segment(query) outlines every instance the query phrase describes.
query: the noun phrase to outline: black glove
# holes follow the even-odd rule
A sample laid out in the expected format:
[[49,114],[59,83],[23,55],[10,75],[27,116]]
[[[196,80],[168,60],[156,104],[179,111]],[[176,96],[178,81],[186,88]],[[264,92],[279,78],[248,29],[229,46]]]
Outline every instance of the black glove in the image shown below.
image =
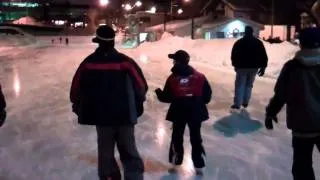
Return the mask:
[[156,94],[159,95],[163,92],[162,91],[160,88],[157,88],[155,91]]
[[0,127],[3,125],[6,119],[6,111],[4,110],[3,109],[0,113]]
[[273,121],[277,123],[278,123],[278,121],[277,117],[273,117],[267,116],[265,120],[265,127],[269,130],[273,130]]
[[260,77],[264,76],[265,72],[266,69],[264,68],[260,68],[258,72],[258,74]]

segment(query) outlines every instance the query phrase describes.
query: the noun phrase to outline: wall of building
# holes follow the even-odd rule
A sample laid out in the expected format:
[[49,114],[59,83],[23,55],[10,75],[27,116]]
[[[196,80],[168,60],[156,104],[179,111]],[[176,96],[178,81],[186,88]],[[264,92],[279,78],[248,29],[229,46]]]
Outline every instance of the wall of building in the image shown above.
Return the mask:
[[[259,27],[254,26],[250,24],[248,24],[239,20],[235,20],[235,21],[229,23],[225,25],[210,29],[203,30],[205,40],[206,39],[212,39],[219,38],[223,38],[223,36],[226,38],[233,38],[242,37],[244,33],[245,29],[245,26],[249,25],[253,27],[254,31],[254,36],[258,37],[259,35],[260,30]],[[234,34],[233,32],[240,32]],[[236,35],[236,37],[233,36]]]
[[[288,33],[291,33],[290,34],[291,39],[293,39],[295,38],[295,34],[296,30],[294,26],[291,26],[290,29],[291,32],[287,32],[289,31],[288,30],[286,25],[276,25],[278,26],[274,26],[274,37],[278,37],[282,40],[289,40],[287,39]],[[271,35],[271,25],[266,25],[264,30],[262,31],[260,31],[259,37],[262,39],[268,39]]]

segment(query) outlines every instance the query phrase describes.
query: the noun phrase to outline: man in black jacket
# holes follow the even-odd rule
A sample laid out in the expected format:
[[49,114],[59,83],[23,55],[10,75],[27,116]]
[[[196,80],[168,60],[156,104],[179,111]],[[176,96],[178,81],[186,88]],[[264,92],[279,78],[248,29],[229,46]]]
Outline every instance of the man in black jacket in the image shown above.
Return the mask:
[[5,98],[2,92],[1,85],[0,86],[0,127],[4,124],[6,117],[6,113],[5,109],[6,107],[6,103]]
[[268,59],[266,51],[262,42],[258,39],[253,36],[253,28],[248,25],[245,29],[245,36],[234,44],[232,51],[232,64],[235,69],[236,73],[235,89],[234,104],[230,107],[234,110],[239,110],[242,105],[245,109],[249,104],[251,97],[252,90],[256,75],[263,76],[268,63]]
[[141,116],[143,112],[143,104],[148,87],[142,72],[134,60],[120,53],[114,48],[115,42],[115,33],[112,28],[105,26],[100,26],[97,30],[96,36],[92,41],[99,44],[99,46],[96,51],[85,59],[80,65],[73,79],[70,96],[74,111],[78,116],[79,123],[83,125],[96,125],[98,141],[98,168],[100,180],[104,180],[110,178],[113,180],[121,179],[120,171],[114,156],[114,148],[116,144],[120,154],[120,158],[123,164],[125,180],[139,180],[143,179],[144,166],[136,147],[134,133],[134,126],[137,122],[137,118]]
[[188,65],[189,59],[189,55],[186,51],[179,50],[174,54],[170,54],[169,57],[174,60],[174,66],[171,71],[173,72],[169,77],[165,85],[164,90],[158,89],[156,91],[157,96],[160,101],[166,103],[171,103],[166,119],[173,122],[172,140],[169,153],[169,161],[174,165],[182,165],[184,153],[183,142],[183,137],[186,125],[188,124],[190,132],[190,139],[192,146],[192,157],[197,173],[202,173],[202,170],[205,166],[205,151],[202,144],[201,131],[201,123],[209,118],[208,111],[206,105],[210,102],[212,93],[211,88],[205,76]]
[[277,115],[285,104],[287,105],[287,127],[292,130],[293,137],[292,144],[294,153],[293,158],[293,166],[292,171],[294,180],[316,180],[312,166],[312,156],[315,144],[320,151],[320,68],[320,28],[308,28],[301,31],[300,36],[301,50],[296,54],[295,58],[284,65],[275,87],[275,94],[267,108],[265,125],[267,129],[273,129],[273,121],[277,122]]

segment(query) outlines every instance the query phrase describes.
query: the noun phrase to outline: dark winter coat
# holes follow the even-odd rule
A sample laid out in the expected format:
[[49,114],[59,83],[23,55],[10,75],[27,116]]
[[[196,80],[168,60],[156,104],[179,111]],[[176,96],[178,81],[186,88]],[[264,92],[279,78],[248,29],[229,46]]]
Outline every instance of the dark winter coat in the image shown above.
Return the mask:
[[137,122],[137,118],[143,114],[143,104],[148,87],[145,79],[141,70],[135,62],[130,58],[118,52],[114,49],[110,50],[105,50],[99,47],[97,50],[83,61],[77,71],[73,79],[70,96],[74,111],[77,113],[80,124],[88,125],[109,126],[118,126],[136,124]]
[[172,69],[172,73],[167,80],[163,91],[157,93],[158,99],[162,102],[167,103],[171,103],[166,119],[173,122],[176,121],[204,121],[209,118],[208,111],[206,106],[211,100],[212,91],[210,86],[205,76],[195,70],[189,66],[174,66]]
[[1,85],[0,86],[0,111],[3,111],[6,107],[6,103],[5,98],[2,92]]
[[245,37],[237,41],[234,45],[232,51],[231,60],[232,58],[232,63],[233,67],[238,68],[266,68],[268,63],[268,59],[266,51],[264,46],[262,42],[258,39],[252,36],[245,36]]
[[280,75],[275,87],[275,94],[267,108],[267,116],[275,117],[284,105],[285,103],[287,106],[287,124],[288,128],[293,130],[294,133],[320,133],[320,49],[316,49],[314,50],[303,50],[298,53],[294,59],[285,64]]

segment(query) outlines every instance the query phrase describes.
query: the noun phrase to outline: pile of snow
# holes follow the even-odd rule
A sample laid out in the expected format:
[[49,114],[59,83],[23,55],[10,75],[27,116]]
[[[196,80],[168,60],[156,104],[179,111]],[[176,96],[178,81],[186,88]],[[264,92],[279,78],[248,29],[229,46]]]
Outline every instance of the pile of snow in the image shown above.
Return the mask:
[[0,47],[9,47],[24,46],[29,45],[34,43],[34,39],[26,36],[20,35],[4,35],[0,34]]
[[29,16],[25,16],[27,17],[23,17],[17,20],[13,21],[13,24],[19,24],[28,25],[41,26],[42,24],[38,22],[33,18]]
[[[226,39],[204,40],[203,39],[197,40],[192,40],[189,38],[184,38],[173,36],[168,33],[164,33],[162,39],[156,42],[147,42],[138,47],[137,51],[141,54],[150,58],[154,58],[166,60],[168,59],[167,55],[176,51],[180,49],[186,50],[191,56],[192,64],[202,63],[203,64],[209,65],[215,68],[219,68],[225,70],[229,69],[229,71],[233,69],[231,62],[231,54],[232,48],[237,39]],[[279,44],[274,44],[264,43],[267,52],[269,57],[269,66],[266,73],[267,76],[274,78],[278,76],[283,64],[292,58],[298,50],[298,47],[286,42]]]

